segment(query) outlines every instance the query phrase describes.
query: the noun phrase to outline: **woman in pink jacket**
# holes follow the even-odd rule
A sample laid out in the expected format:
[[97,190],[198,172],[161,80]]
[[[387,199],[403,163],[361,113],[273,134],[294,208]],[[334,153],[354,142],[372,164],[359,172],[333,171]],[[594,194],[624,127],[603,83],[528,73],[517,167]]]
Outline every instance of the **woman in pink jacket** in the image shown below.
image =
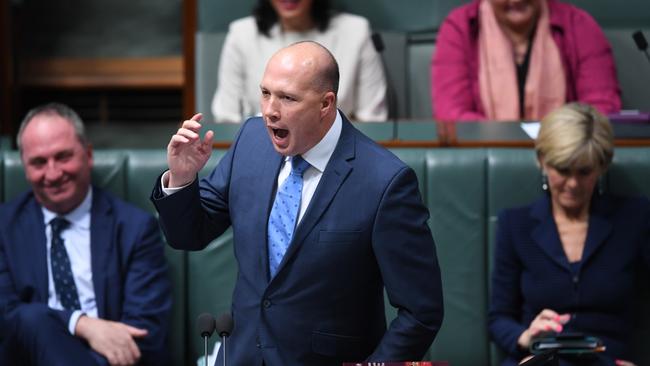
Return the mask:
[[553,0],[476,0],[452,11],[440,27],[432,64],[432,98],[434,117],[439,120],[466,121],[491,120],[499,121],[518,120],[537,120],[555,108],[567,102],[578,101],[590,104],[605,114],[617,112],[621,109],[620,93],[611,49],[601,29],[590,15],[572,5]]

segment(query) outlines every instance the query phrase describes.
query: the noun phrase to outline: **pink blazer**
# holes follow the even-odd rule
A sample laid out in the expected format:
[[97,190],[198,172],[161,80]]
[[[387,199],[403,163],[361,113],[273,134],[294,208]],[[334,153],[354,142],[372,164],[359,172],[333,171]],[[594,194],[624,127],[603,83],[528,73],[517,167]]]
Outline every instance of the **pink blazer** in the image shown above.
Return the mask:
[[[616,75],[616,70],[611,48],[602,31],[593,18],[586,12],[572,5],[553,0],[548,0],[552,35],[560,51],[566,77],[566,102],[578,101],[590,104],[605,114],[617,112],[621,109],[620,91]],[[454,9],[443,22],[438,34],[431,67],[432,104],[435,118],[439,120],[477,121],[486,119],[481,102],[478,81],[478,16],[479,0]]]

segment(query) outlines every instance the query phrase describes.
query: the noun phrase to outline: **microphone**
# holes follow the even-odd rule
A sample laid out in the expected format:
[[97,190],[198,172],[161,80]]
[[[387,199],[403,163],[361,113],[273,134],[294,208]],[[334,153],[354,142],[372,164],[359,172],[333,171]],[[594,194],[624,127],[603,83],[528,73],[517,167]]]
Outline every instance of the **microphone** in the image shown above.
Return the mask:
[[211,337],[215,330],[216,323],[214,318],[211,314],[207,313],[203,313],[198,316],[197,321],[197,327],[199,331],[200,336],[204,339],[204,346],[205,366],[208,366],[208,338]]
[[230,336],[234,326],[234,322],[232,316],[228,313],[224,313],[216,319],[215,325],[217,334],[222,338],[223,360],[223,365],[226,366],[226,338]]
[[638,49],[644,53],[649,62],[650,62],[650,55],[647,50],[648,48],[648,43],[643,33],[640,30],[633,33],[632,36],[636,45]]

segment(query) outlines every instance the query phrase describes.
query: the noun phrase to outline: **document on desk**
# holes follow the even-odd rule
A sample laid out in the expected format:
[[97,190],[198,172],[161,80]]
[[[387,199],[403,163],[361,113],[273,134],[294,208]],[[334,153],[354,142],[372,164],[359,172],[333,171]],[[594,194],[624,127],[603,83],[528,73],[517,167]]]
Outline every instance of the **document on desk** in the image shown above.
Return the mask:
[[536,139],[539,132],[540,126],[540,122],[521,122],[521,127],[527,135],[533,139]]

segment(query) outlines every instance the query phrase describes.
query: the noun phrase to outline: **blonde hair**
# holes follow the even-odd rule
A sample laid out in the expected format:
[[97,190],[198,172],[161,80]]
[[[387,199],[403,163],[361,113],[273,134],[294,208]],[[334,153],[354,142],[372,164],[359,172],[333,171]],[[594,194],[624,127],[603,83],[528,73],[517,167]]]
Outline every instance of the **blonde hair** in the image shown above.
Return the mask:
[[609,121],[606,117],[589,105],[578,103],[569,103],[553,111],[543,118],[538,136],[535,142],[535,147],[538,156],[545,163],[555,168],[564,169],[579,166],[598,166],[604,171],[612,161],[613,155],[613,132]]

